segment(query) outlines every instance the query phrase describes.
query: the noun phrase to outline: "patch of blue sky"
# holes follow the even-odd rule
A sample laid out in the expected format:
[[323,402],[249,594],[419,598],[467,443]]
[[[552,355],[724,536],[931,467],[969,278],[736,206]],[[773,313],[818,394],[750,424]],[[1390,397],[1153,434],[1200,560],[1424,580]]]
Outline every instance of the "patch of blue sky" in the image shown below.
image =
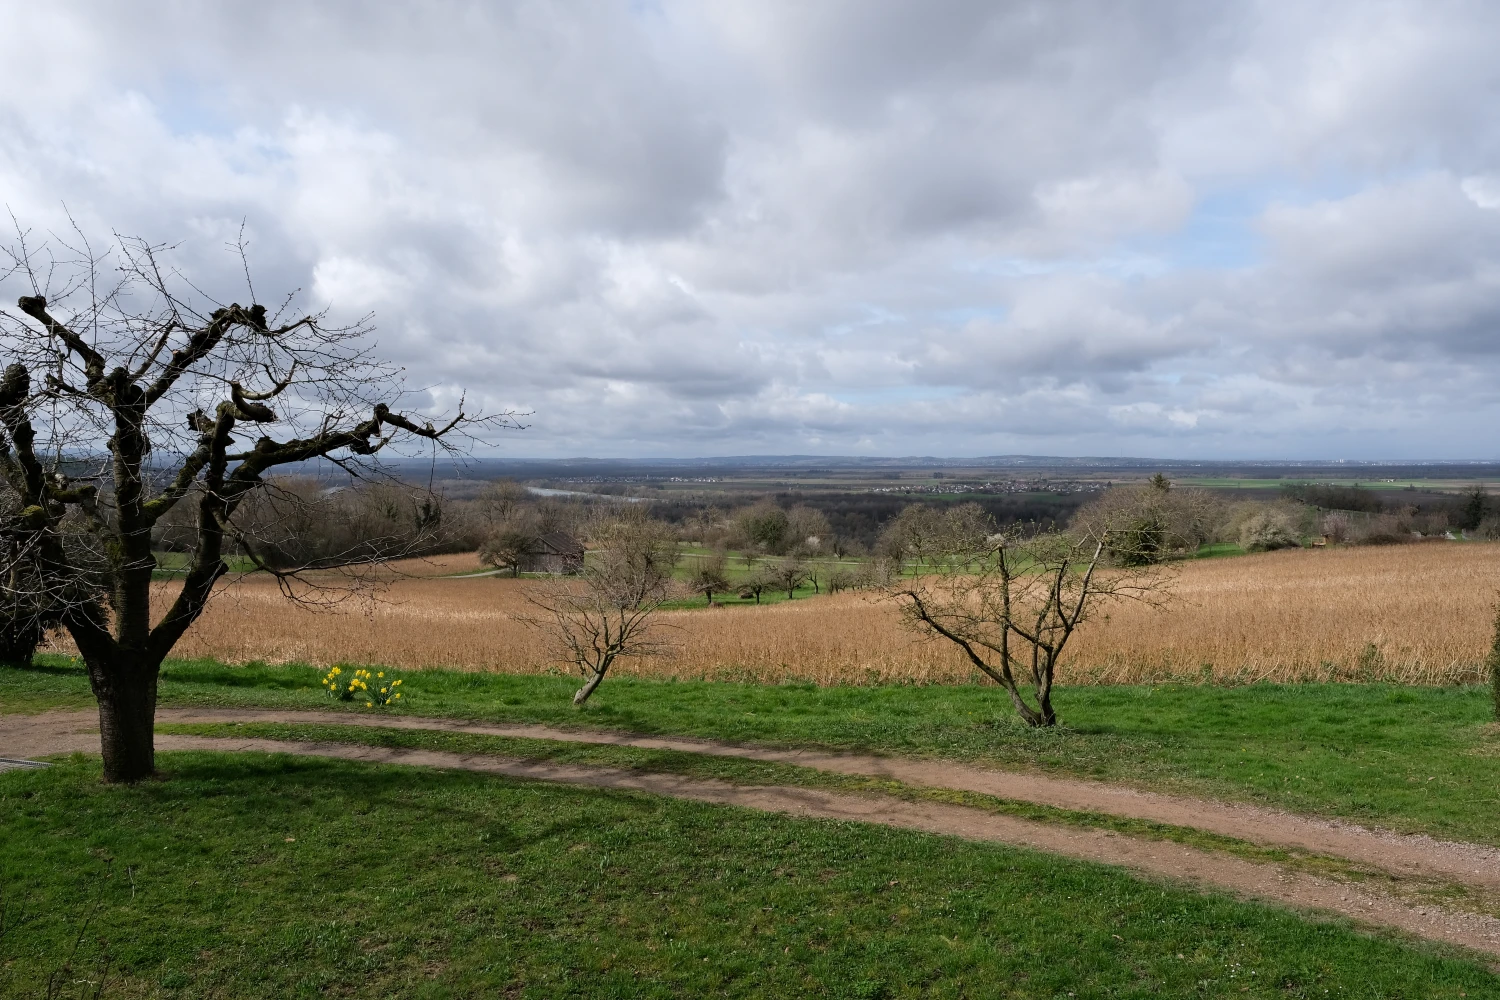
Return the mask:
[[1004,278],[1022,278],[1070,274],[1098,275],[1131,282],[1183,269],[1236,270],[1254,267],[1263,261],[1264,239],[1257,222],[1272,205],[1302,205],[1350,196],[1368,181],[1334,173],[1314,178],[1292,179],[1281,178],[1230,188],[1203,191],[1185,222],[1171,233],[1138,234],[1124,238],[1104,253],[1040,258],[1012,257],[971,258],[955,263],[955,270]]
[[1150,252],[1176,268],[1229,270],[1253,267],[1262,260],[1263,239],[1255,223],[1271,201],[1266,191],[1247,189],[1212,193],[1200,199],[1183,227],[1150,247]]
[[1330,172],[1316,177],[1268,179],[1239,187],[1202,191],[1185,224],[1174,233],[1131,241],[1131,249],[1156,257],[1173,269],[1238,270],[1255,267],[1264,260],[1265,241],[1257,223],[1274,204],[1298,206],[1350,196],[1361,188],[1366,181],[1337,172]]
[[[206,138],[212,140],[244,139],[248,130],[254,130],[256,124],[236,117],[228,111],[228,98],[201,83],[179,75],[173,75],[166,80],[163,88],[151,96],[152,105],[157,117],[173,135],[182,138]],[[239,145],[249,156],[245,161],[236,156],[226,161],[231,168],[243,173],[253,173],[267,163],[288,160],[291,154],[265,131],[251,131],[252,142]]]
[[1078,275],[1104,275],[1122,280],[1130,280],[1159,274],[1170,269],[1169,265],[1158,257],[1150,254],[1131,251],[1086,257],[1056,258],[976,258],[959,262],[955,265],[957,270],[1001,278],[1024,278],[1067,274]]
[[244,124],[226,115],[222,107],[212,99],[211,89],[205,86],[203,81],[188,78],[174,73],[167,77],[162,88],[151,96],[158,117],[175,136],[201,135],[223,137],[232,135]]

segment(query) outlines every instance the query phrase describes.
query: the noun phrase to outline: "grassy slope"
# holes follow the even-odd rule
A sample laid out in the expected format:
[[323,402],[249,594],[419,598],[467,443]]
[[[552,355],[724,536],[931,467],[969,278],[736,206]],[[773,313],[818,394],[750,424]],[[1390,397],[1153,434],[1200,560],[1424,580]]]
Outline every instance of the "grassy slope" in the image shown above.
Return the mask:
[[[405,712],[496,721],[526,721],[761,742],[947,756],[1260,802],[1458,839],[1500,844],[1500,735],[1488,725],[1489,699],[1478,689],[1406,688],[1382,685],[1257,685],[1245,687],[1086,687],[1061,690],[1056,698],[1065,726],[1057,731],[1031,731],[1017,725],[1002,695],[993,687],[851,687],[773,686],[610,679],[582,713],[569,706],[570,678],[431,671],[407,674]],[[227,667],[209,662],[169,663],[161,688],[162,704],[334,708],[317,687],[318,671],[303,667]],[[0,670],[0,711],[92,706],[85,677],[77,667]]]
[[1154,885],[1108,869],[1005,848],[864,826],[795,820],[697,804],[448,773],[281,757],[172,753],[160,758],[171,780],[129,788],[102,786],[96,765],[80,757],[47,771],[0,774],[0,880],[8,905],[7,933],[0,940],[0,996],[33,996],[71,948],[83,916],[98,905],[70,976],[85,979],[104,938],[126,981],[109,995],[250,997],[387,996],[1053,996],[1445,997],[1495,995],[1497,981],[1480,967],[1266,908]]
[[215,737],[249,738],[442,751],[466,755],[486,755],[531,761],[638,770],[741,784],[813,787],[853,793],[873,793],[916,801],[939,801],[1042,822],[1115,832],[1142,839],[1170,841],[1259,862],[1270,862],[1310,874],[1379,884],[1419,904],[1429,903],[1499,916],[1495,901],[1486,894],[1439,880],[1402,880],[1399,885],[1367,867],[1338,858],[1261,845],[1192,828],[1084,811],[1070,810],[945,789],[915,787],[880,778],[826,772],[800,766],[688,752],[439,731],[314,723],[236,723],[162,724],[157,732]]

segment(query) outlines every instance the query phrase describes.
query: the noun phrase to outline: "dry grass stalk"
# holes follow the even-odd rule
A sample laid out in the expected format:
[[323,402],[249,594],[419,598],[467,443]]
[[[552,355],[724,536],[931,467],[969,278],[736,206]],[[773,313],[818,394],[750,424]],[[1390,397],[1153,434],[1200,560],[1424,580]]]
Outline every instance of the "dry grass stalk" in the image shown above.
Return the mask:
[[[1289,551],[1184,564],[1173,588],[1177,600],[1165,611],[1122,604],[1079,633],[1058,675],[1061,684],[1189,680],[1277,681],[1382,679],[1429,684],[1482,682],[1500,573],[1500,544],[1433,544],[1312,551]],[[244,661],[377,664],[408,668],[440,666],[519,673],[554,670],[538,637],[515,619],[527,606],[522,592],[533,582],[503,578],[435,579],[434,574],[479,570],[472,555],[411,564],[376,601],[361,598],[334,612],[312,612],[287,604],[272,582],[252,577],[228,583],[174,653]],[[677,656],[620,663],[621,675],[777,681],[796,679],[823,684],[972,682],[977,675],[945,644],[918,641],[900,628],[897,608],[859,593],[770,605],[667,613],[667,619],[684,628]]]

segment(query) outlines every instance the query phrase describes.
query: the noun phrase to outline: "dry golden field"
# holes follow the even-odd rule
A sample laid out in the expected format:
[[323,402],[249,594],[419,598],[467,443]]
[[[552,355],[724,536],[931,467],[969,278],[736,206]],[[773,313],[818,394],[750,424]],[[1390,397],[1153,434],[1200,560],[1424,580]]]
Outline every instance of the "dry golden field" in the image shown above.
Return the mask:
[[[1121,603],[1079,631],[1060,680],[1072,683],[1186,679],[1278,680],[1387,678],[1420,684],[1478,681],[1500,582],[1500,544],[1419,544],[1402,546],[1290,551],[1182,564],[1166,611]],[[542,640],[515,620],[530,581],[503,578],[441,579],[434,576],[479,568],[468,555],[407,566],[417,576],[394,578],[376,598],[356,597],[335,611],[313,612],[288,604],[272,582],[252,577],[228,583],[173,655],[243,661],[382,664],[411,668],[442,666],[509,672],[551,670]],[[885,682],[939,683],[972,680],[972,670],[945,644],[917,640],[899,627],[893,606],[860,593],[758,607],[671,612],[667,617],[681,628],[679,651],[672,657],[619,665],[620,674],[773,681],[797,678],[827,684]]]

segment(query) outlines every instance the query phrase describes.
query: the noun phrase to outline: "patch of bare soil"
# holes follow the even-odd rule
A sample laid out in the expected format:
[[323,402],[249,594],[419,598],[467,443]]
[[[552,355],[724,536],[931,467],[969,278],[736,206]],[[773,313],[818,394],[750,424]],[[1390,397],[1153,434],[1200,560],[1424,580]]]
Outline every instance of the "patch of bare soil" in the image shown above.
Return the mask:
[[[1324,910],[1500,957],[1500,919],[1417,905],[1356,886],[1169,842],[1142,840],[1109,832],[1052,825],[960,806],[802,788],[747,786],[670,775],[432,751],[251,739],[158,735],[157,748],[277,752],[374,762],[458,769],[604,788],[630,790],[797,816],[867,823],[1018,845],[1307,908]],[[556,730],[537,726],[490,726],[435,719],[351,717],[346,714],[225,709],[172,709],[159,712],[159,721],[172,723],[261,722],[360,724],[670,749],[789,763],[843,773],[878,776],[916,785],[974,791],[1011,799],[1154,820],[1264,843],[1288,845],[1378,865],[1391,871],[1437,875],[1468,884],[1500,886],[1500,850],[1360,829],[1243,806],[1145,793],[1102,784],[986,770],[943,762],[740,747],[704,741]],[[97,749],[97,720],[90,712],[0,716],[0,756],[36,756]]]

